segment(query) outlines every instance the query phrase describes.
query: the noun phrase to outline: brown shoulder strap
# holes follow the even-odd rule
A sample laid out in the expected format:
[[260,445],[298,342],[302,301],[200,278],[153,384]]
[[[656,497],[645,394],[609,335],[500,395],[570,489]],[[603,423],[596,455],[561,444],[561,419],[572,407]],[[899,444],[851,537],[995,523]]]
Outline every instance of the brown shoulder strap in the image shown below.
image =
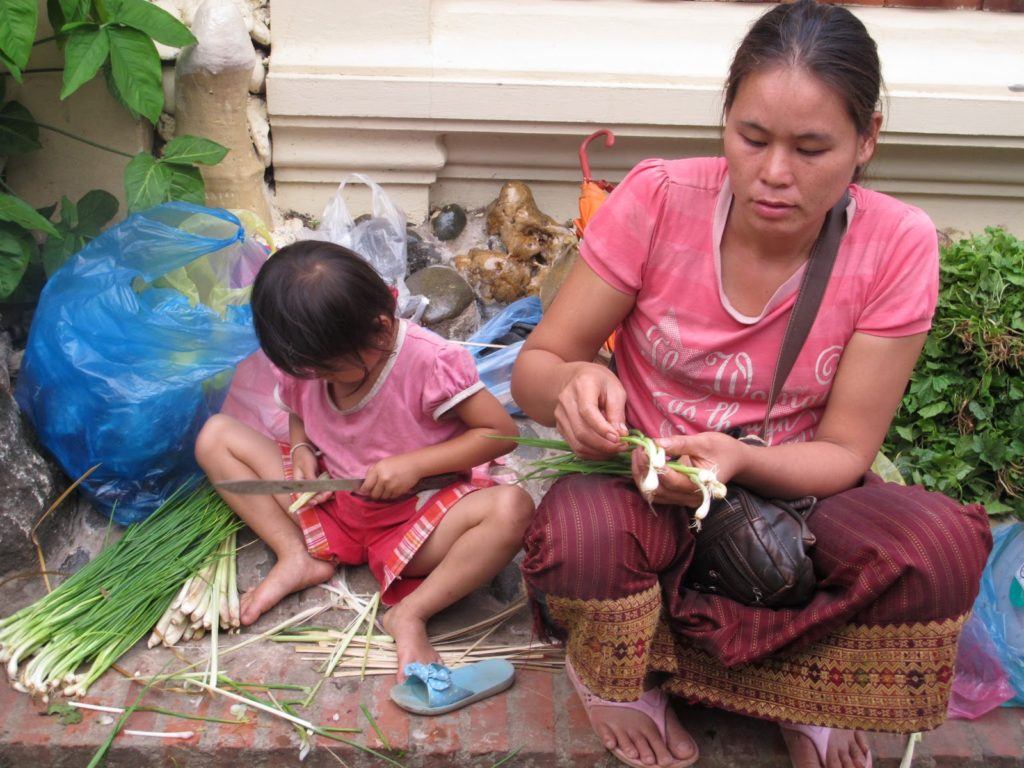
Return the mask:
[[772,409],[813,324],[830,277],[846,224],[846,211],[849,201],[848,190],[827,215],[818,237],[812,247],[807,266],[790,317],[784,337],[777,365],[773,377],[761,437],[767,441],[769,421]]

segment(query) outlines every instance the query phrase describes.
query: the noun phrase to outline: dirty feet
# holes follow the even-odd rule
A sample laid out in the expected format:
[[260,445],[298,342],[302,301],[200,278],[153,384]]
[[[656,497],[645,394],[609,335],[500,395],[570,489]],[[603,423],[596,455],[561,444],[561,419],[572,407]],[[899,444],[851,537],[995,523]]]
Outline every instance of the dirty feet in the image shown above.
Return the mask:
[[333,563],[313,558],[303,551],[295,556],[284,558],[279,558],[265,579],[254,588],[243,594],[240,600],[241,622],[245,627],[250,625],[287,595],[307,587],[327,581],[336,571]]
[[386,612],[381,618],[381,622],[386,632],[395,640],[397,652],[397,679],[400,684],[405,680],[404,668],[408,663],[416,662],[427,664],[431,662],[442,662],[439,655],[429,642],[425,620],[416,616],[401,603]]
[[[852,766],[856,768],[867,768],[871,765],[869,744],[865,733],[858,731],[831,729],[820,745],[815,743],[809,735],[789,727],[782,727],[781,731],[794,768],[826,768]],[[822,749],[827,751],[824,761],[818,751]]]
[[590,719],[596,733],[607,749],[620,752],[629,759],[649,766],[676,766],[693,764],[697,757],[697,747],[692,738],[679,721],[671,706],[667,708],[665,716],[666,740],[662,741],[660,734],[653,720],[646,714],[632,708],[593,706],[590,712]]

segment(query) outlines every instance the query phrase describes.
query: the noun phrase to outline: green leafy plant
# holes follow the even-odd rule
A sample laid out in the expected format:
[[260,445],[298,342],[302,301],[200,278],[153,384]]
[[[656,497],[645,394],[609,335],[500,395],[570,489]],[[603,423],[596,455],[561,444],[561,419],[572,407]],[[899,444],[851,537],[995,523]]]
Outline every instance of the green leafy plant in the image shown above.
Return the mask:
[[[154,40],[170,46],[181,47],[194,44],[196,40],[189,30],[171,15],[146,0],[47,0],[47,13],[57,41],[65,56],[61,99],[65,99],[103,70],[112,92],[134,116],[143,116],[155,124],[162,109],[161,66]],[[51,39],[35,40],[38,23],[38,0],[0,0],[0,59],[18,82],[22,81],[33,46]]]
[[60,218],[54,224],[57,233],[47,238],[42,249],[42,263],[47,277],[51,276],[67,259],[100,234],[103,228],[117,213],[119,206],[117,199],[110,193],[97,189],[85,194],[76,204],[63,195],[59,204]]
[[[129,159],[124,176],[126,197],[131,213],[172,199],[201,204],[205,201],[204,183],[197,165],[220,163],[228,150],[209,140],[185,135],[169,141],[159,159],[146,151],[135,155],[82,138],[62,129],[37,121],[23,104],[6,98],[6,76],[22,83],[24,74],[36,71],[27,67],[34,46],[52,41],[64,54],[60,99],[65,99],[102,72],[110,91],[134,118],[143,117],[155,125],[164,106],[160,59],[153,41],[180,48],[197,42],[191,32],[171,15],[146,0],[48,0],[46,8],[55,35],[35,40],[38,26],[38,0],[0,0],[0,62],[8,71],[0,74],[0,156],[22,155],[40,150],[39,131],[49,130]],[[97,236],[118,211],[117,199],[108,193],[95,189],[73,204],[65,195],[58,204],[37,212],[0,179],[0,300],[10,299],[27,281],[37,287],[71,255]],[[49,220],[58,208],[61,216],[55,223]],[[40,249],[41,235],[47,236]]]
[[983,502],[991,515],[1011,513],[1024,520],[1024,300],[1024,242],[1001,229],[991,229],[942,249],[940,294],[934,325],[884,447],[905,478],[966,502]]
[[129,210],[136,211],[171,199],[202,204],[205,200],[204,182],[196,164],[213,165],[221,161],[228,150],[215,142],[192,136],[181,136],[173,139],[166,145],[161,158],[156,158],[148,153],[140,153],[131,160],[125,170],[125,186]]

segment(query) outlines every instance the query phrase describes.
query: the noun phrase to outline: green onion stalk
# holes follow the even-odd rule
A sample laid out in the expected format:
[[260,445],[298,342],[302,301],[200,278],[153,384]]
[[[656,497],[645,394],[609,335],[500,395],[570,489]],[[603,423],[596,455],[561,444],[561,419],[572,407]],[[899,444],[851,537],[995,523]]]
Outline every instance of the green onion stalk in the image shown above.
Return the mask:
[[178,593],[154,628],[148,642],[148,647],[152,648],[161,643],[167,647],[172,647],[180,640],[188,641],[201,639],[207,631],[213,632],[218,628],[234,633],[240,632],[240,611],[237,587],[236,544],[236,532],[233,528],[220,544],[214,557],[187,578]]
[[[660,485],[659,477],[670,470],[686,475],[702,493],[702,502],[695,511],[692,527],[699,531],[701,527],[701,522],[708,514],[712,499],[723,499],[727,492],[726,486],[718,480],[715,469],[698,468],[675,461],[668,461],[664,449],[651,438],[634,429],[621,438],[621,442],[641,448],[647,453],[648,469],[638,488],[641,493],[649,502]],[[592,460],[579,458],[566,441],[537,438],[495,436],[496,438],[514,440],[517,444],[552,450],[555,454],[530,463],[531,471],[522,476],[523,480],[557,478],[572,474],[602,474],[618,476],[632,476],[632,460],[630,451],[621,452],[604,459]]]
[[15,689],[45,698],[58,689],[68,696],[80,696],[157,622],[184,580],[216,558],[221,543],[242,524],[210,485],[180,488],[145,521],[129,526],[121,540],[107,547],[52,592],[0,622],[0,663],[6,664],[8,677]]

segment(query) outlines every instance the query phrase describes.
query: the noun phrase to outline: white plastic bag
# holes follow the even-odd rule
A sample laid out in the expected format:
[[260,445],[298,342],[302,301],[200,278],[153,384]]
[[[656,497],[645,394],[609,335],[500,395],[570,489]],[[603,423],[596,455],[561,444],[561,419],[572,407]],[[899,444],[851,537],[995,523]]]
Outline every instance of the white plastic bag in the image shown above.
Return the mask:
[[[352,173],[341,181],[337,190],[325,208],[319,228],[315,230],[304,230],[303,236],[309,239],[325,240],[351,249],[369,262],[388,285],[396,289],[398,314],[418,321],[426,307],[427,299],[421,296],[411,296],[405,283],[407,263],[406,219],[404,214],[393,203],[382,188],[364,174]],[[348,209],[343,196],[344,188],[351,182],[366,184],[372,192],[372,217],[356,223]]]

